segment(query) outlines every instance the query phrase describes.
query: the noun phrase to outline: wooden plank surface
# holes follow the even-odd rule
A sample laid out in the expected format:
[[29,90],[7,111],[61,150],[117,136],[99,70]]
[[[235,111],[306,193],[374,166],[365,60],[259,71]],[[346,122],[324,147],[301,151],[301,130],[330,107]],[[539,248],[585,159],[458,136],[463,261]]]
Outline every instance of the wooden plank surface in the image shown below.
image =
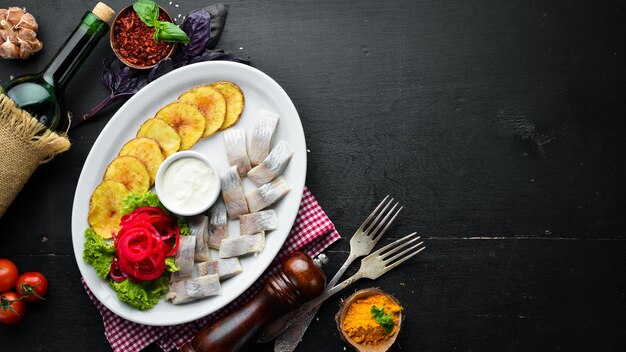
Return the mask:
[[[410,1],[233,1],[226,28],[219,47],[251,59],[253,65],[273,77],[290,95],[302,118],[309,151],[307,183],[344,237],[348,237],[382,196],[392,193],[406,206],[385,242],[415,230],[423,235],[428,247],[424,254],[375,282],[364,281],[324,305],[297,351],[344,350],[333,321],[340,298],[359,288],[377,286],[399,297],[409,317],[393,351],[541,351],[546,350],[617,351],[626,349],[625,235],[626,183],[625,61],[626,5],[619,1]],[[73,148],[38,170],[0,222],[0,256],[14,260],[22,270],[39,270],[50,276],[50,299],[44,304],[31,307],[22,325],[0,328],[1,350],[54,351],[109,350],[99,315],[84,293],[72,250],[70,229],[73,194],[84,160],[103,127],[117,107],[71,133]],[[23,5],[37,17],[45,49],[28,61],[0,61],[0,83],[13,75],[37,71],[45,65],[90,5],[78,0],[54,2],[0,0],[0,7]],[[113,54],[104,39],[69,85],[66,100],[75,115],[87,111],[108,94],[100,82],[101,60]],[[331,261],[326,271],[332,276],[348,254],[346,238],[328,250]],[[175,16],[209,3],[195,0],[168,7]],[[126,2],[117,0],[109,3],[119,10]],[[271,345],[261,345],[257,351],[272,351]]]

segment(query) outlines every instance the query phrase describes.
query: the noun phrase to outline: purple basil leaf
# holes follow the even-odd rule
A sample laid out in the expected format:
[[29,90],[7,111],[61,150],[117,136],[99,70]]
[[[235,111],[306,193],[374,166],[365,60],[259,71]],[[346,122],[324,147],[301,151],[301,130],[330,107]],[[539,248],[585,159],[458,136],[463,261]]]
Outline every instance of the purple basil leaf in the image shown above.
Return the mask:
[[181,27],[182,30],[186,33],[190,40],[188,44],[181,47],[181,50],[186,56],[191,57],[199,55],[205,50],[210,37],[210,27],[211,17],[208,11],[204,9],[198,9],[188,14]]
[[147,78],[145,75],[134,74],[128,66],[123,65],[119,59],[113,58],[113,59],[104,59],[103,83],[109,88],[112,97],[119,95],[134,94],[148,83]]
[[148,83],[147,75],[135,73],[127,66],[123,65],[119,59],[115,58],[108,58],[103,61],[103,67],[102,82],[110,91],[109,96],[95,106],[89,111],[78,118],[73,119],[70,127],[72,129],[89,120],[106,108],[116,102],[131,97]]
[[114,72],[113,63],[112,65],[113,60],[110,58],[108,58],[103,61],[103,64],[102,81],[105,86],[111,90],[114,83],[113,82],[118,72]]
[[104,66],[102,79],[104,84],[108,87],[113,95],[118,89],[118,87],[130,78],[130,72],[129,68],[121,63],[121,61],[115,58],[109,58],[104,60],[103,64]]
[[232,54],[224,52],[223,50],[206,50],[202,55],[191,58],[188,63],[189,64],[200,62],[218,60],[237,62],[248,65],[250,65],[250,61],[240,58]]
[[210,13],[210,38],[207,44],[206,49],[214,49],[218,42],[224,29],[229,11],[229,6],[222,3],[219,3],[203,8]]

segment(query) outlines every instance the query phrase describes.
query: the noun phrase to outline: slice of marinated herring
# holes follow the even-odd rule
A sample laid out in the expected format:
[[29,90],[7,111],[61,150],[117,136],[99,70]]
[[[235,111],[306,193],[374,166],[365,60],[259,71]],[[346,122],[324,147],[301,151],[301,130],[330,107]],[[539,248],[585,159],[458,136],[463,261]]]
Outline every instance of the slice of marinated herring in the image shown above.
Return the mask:
[[269,183],[265,184],[250,192],[246,195],[247,203],[251,212],[256,212],[269,206],[276,202],[286,195],[291,189],[285,180],[281,177],[277,177],[275,180]]
[[275,210],[267,210],[239,216],[240,224],[241,235],[249,235],[264,231],[269,231],[274,230],[278,228],[278,218]]
[[218,274],[211,275],[199,276],[199,277],[171,283],[169,287],[169,291],[166,295],[166,299],[172,301],[173,304],[184,304],[202,298],[209,296],[220,295],[221,293],[221,287]]
[[234,257],[235,258],[220,259],[199,263],[197,265],[198,275],[209,275],[218,274],[220,280],[228,279],[244,271],[238,258]]
[[208,242],[208,238],[209,234],[208,230],[209,224],[209,218],[204,215],[200,215],[189,218],[189,228],[192,235],[196,237],[195,246],[194,258],[196,262],[205,262],[211,259],[210,256],[210,252]]
[[293,154],[293,151],[289,144],[284,141],[280,141],[272,150],[262,163],[256,166],[248,172],[247,176],[252,180],[254,184],[258,186],[270,182],[278,176],[281,175],[289,162]]
[[230,166],[237,166],[237,171],[240,177],[244,177],[250,171],[251,167],[250,161],[248,157],[246,145],[246,135],[245,131],[238,129],[233,129],[231,128],[223,132],[225,145],[228,162]]
[[181,269],[177,272],[172,273],[171,278],[171,282],[175,282],[183,280],[189,278],[191,278],[193,270],[196,237],[192,235],[193,236],[182,236],[180,237],[178,250],[175,256],[175,264]]
[[269,153],[274,133],[280,116],[277,114],[266,111],[261,111],[260,115],[261,115],[260,119],[255,126],[250,144],[248,154],[252,167],[262,163]]
[[208,232],[208,245],[210,248],[219,249],[222,240],[227,237],[228,230],[227,221],[227,213],[225,204],[221,197],[220,197],[212,207],[209,211],[210,216]]
[[235,219],[240,215],[249,213],[248,206],[244,193],[240,176],[239,175],[236,166],[232,166],[221,176],[221,188],[223,199],[224,200],[228,216],[231,219]]
[[219,252],[219,258],[228,258],[240,256],[245,254],[261,252],[265,246],[265,234],[262,232],[253,235],[230,237],[223,240]]

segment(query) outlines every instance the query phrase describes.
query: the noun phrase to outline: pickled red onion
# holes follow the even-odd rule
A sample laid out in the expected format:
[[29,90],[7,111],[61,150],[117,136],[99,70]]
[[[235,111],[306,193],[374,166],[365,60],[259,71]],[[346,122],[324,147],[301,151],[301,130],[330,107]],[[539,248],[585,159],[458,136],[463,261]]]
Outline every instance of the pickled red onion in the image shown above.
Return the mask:
[[142,207],[122,217],[120,223],[121,228],[114,237],[114,242],[116,250],[116,256],[111,266],[110,275],[113,280],[120,281],[125,277],[133,281],[142,281],[153,280],[161,276],[165,269],[165,257],[174,255],[178,248],[180,236],[180,230],[175,220],[156,207]]

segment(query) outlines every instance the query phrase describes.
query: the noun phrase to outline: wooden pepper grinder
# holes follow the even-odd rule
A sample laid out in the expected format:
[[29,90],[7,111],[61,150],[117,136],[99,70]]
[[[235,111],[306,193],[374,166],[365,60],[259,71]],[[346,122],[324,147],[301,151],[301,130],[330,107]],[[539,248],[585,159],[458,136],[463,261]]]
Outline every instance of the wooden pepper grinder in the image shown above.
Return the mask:
[[249,350],[255,343],[264,329],[276,319],[297,308],[304,302],[321,294],[327,282],[324,273],[314,262],[311,258],[301,252],[295,252],[284,262],[280,271],[270,277],[263,288],[244,305],[216,322],[201,329],[193,339],[182,347],[182,352],[237,352]]

